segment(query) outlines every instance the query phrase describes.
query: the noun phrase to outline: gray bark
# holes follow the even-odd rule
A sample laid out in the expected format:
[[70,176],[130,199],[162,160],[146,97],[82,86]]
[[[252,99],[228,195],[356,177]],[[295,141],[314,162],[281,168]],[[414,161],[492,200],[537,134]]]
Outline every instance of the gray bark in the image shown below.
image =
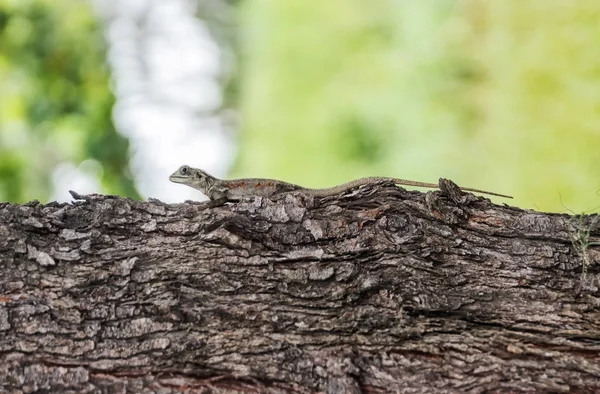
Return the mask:
[[453,184],[441,180],[442,192],[408,192],[388,184],[367,187],[333,198],[316,199],[295,193],[272,200],[259,198],[212,209],[198,203],[167,205],[155,200],[143,202],[110,196],[91,195],[70,204],[0,204],[0,392],[293,392],[302,393],[473,392],[600,392],[600,247],[600,226],[596,216],[577,217],[528,211],[490,203],[488,199],[461,194]]

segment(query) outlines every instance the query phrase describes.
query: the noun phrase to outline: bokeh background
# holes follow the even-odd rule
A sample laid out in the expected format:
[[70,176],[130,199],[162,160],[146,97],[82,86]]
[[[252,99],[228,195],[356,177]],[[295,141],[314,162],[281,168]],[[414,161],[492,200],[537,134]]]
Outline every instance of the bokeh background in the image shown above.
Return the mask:
[[68,189],[82,193],[97,192],[140,198],[154,197],[169,202],[203,198],[199,192],[168,182],[168,175],[182,164],[200,167],[219,177],[271,177],[312,187],[329,186],[362,176],[381,175],[431,182],[445,176],[462,185],[515,195],[515,201],[494,199],[527,208],[559,212],[600,212],[600,3],[596,0],[413,0],[237,0],[0,0],[0,201],[69,201]]

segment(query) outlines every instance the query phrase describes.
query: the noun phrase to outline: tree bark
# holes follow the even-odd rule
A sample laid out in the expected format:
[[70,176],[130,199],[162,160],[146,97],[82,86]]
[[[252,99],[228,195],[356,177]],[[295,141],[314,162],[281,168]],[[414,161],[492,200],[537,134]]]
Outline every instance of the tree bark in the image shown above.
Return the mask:
[[318,199],[294,193],[271,200],[259,198],[210,209],[204,203],[165,204],[155,200],[143,202],[111,196],[78,196],[73,204],[0,204],[0,392],[176,392],[365,393],[600,392],[600,229],[598,216],[574,216],[526,211],[460,192],[453,183],[440,180],[441,192],[409,192],[385,183],[352,191],[337,197]]

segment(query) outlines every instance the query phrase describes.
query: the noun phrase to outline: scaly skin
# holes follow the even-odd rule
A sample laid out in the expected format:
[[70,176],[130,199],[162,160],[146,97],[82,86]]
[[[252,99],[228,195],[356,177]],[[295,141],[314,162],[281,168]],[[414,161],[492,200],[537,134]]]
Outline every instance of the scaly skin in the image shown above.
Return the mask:
[[[230,180],[223,180],[216,178],[201,170],[184,165],[169,177],[172,182],[184,184],[200,191],[209,197],[213,205],[221,205],[229,201],[235,202],[243,198],[260,197],[267,197],[289,192],[298,191],[316,197],[325,197],[337,195],[355,187],[388,181],[400,185],[430,188],[439,188],[436,184],[413,181],[389,177],[372,177],[362,178],[329,188],[314,189],[272,179],[249,178]],[[472,188],[460,188],[464,191],[469,191],[508,198],[513,198],[510,196]]]

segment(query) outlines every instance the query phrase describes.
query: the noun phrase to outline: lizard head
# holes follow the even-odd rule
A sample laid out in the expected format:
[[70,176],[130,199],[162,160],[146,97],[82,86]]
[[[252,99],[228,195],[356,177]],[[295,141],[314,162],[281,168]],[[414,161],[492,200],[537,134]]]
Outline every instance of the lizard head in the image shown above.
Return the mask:
[[214,178],[202,170],[183,165],[169,177],[169,181],[176,183],[180,183],[194,188],[206,194],[214,183]]

